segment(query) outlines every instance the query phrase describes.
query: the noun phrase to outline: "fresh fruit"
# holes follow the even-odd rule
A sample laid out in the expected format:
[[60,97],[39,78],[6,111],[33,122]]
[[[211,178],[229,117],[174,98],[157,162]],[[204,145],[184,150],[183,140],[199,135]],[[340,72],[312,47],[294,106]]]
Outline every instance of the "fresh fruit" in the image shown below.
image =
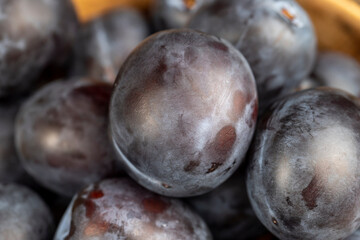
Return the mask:
[[316,66],[313,73],[314,77],[317,81],[320,86],[327,86],[340,89],[348,92],[360,98],[360,63],[348,56],[341,53],[333,52],[322,52],[318,57]]
[[2,240],[47,240],[51,238],[54,230],[54,225],[50,211],[43,201],[32,191],[22,186],[13,184],[6,184],[0,183],[0,235]]
[[230,41],[245,57],[249,63],[254,73],[258,89],[260,106],[263,109],[275,99],[288,93],[295,87],[311,72],[314,64],[316,53],[316,38],[311,21],[304,10],[294,1],[281,0],[224,0],[218,1],[199,10],[190,21],[189,27],[198,30],[212,34]]
[[163,195],[181,197],[199,195],[210,191],[229,178],[241,163],[251,141],[257,118],[257,96],[255,83],[250,68],[241,54],[227,42],[206,34],[186,29],[160,32],[147,39],[132,53],[122,67],[116,81],[110,107],[110,123],[112,140],[119,159],[133,178],[140,184],[153,191]]
[[259,121],[256,137],[252,147],[247,179],[247,189],[254,211],[265,226],[275,235],[281,239],[301,240],[334,239],[343,239],[355,231],[360,225],[359,217],[360,213],[360,160],[358,150],[360,138],[358,134],[360,127],[360,106],[357,99],[343,91],[327,88],[321,88],[299,92],[281,100],[272,105]]
[[107,133],[108,119],[108,107],[112,89],[110,85],[104,83],[92,82],[86,79],[74,79],[67,81],[59,81],[46,85],[25,102],[17,116],[15,131],[16,147],[26,171],[44,186],[62,195],[71,196],[86,185],[112,175],[118,170],[113,151],[110,144]]
[[203,220],[182,203],[178,200],[165,198],[150,192],[141,187],[131,180],[126,178],[118,179],[105,180],[97,184],[91,185],[74,197],[73,201],[68,208],[59,226],[54,240],[65,240],[114,239],[165,240],[179,239],[186,240],[205,240],[212,239],[211,235]]
[[214,1],[215,0],[155,0],[152,4],[152,16],[154,25],[157,30],[162,30],[174,28],[181,28],[185,27],[190,18],[202,7]]
[[114,82],[117,74],[122,64],[133,49],[143,40],[148,36],[149,30],[144,18],[135,9],[119,9],[106,14],[87,23],[83,27],[76,46],[76,54],[74,62],[74,75],[86,76],[112,83]]
[[35,0],[31,1],[25,0],[0,1],[0,77],[0,98],[10,96],[21,91],[27,90],[50,62],[61,61],[70,50],[71,41],[75,39],[77,28],[77,19],[72,5],[70,0]]

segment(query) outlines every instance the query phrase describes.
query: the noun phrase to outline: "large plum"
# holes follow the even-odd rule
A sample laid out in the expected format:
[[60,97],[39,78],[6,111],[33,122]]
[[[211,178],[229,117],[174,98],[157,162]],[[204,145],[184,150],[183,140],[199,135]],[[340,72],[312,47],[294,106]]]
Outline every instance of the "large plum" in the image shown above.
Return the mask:
[[37,77],[48,63],[64,61],[66,53],[70,51],[72,42],[75,38],[77,30],[77,19],[72,5],[70,0],[35,0],[31,1],[25,0],[4,0],[0,2],[0,97],[10,96],[19,91],[26,90]]
[[276,98],[289,92],[312,71],[316,54],[316,38],[312,24],[306,13],[295,1],[281,0],[223,0],[217,1],[199,10],[190,21],[189,27],[195,29],[212,34],[230,41],[245,57],[248,61],[254,73],[258,89],[260,106],[263,108]]
[[240,53],[228,43],[212,36],[191,30],[184,29],[160,32],[144,41],[130,56],[122,67],[117,78],[110,106],[110,124],[113,143],[119,158],[131,176],[140,184],[151,190],[164,195],[180,197],[198,195],[210,191],[226,180],[237,168],[242,161],[250,143],[253,133],[257,116],[257,96],[255,83],[250,69],[246,61]]
[[108,109],[112,88],[109,84],[94,82],[87,79],[73,79],[68,81],[57,81],[43,87],[24,103],[18,114],[15,127],[15,133],[16,147],[26,171],[44,186],[60,194],[71,196],[86,185],[117,173],[117,162],[108,138],[107,130],[108,124]]
[[247,179],[248,193],[253,207],[258,217],[267,228],[281,239],[304,240],[344,239],[358,228],[360,224],[360,153],[359,149],[360,137],[360,106],[357,99],[343,91],[327,88],[321,88],[299,92],[281,100],[272,105],[259,121],[256,137],[252,147]]
[[114,240],[125,239],[148,240],[207,240],[212,239],[211,235],[204,221],[181,202],[178,200],[165,198],[146,190],[128,178],[106,180],[88,187],[75,196],[72,202],[68,208],[56,233],[55,240],[86,240],[91,239]]

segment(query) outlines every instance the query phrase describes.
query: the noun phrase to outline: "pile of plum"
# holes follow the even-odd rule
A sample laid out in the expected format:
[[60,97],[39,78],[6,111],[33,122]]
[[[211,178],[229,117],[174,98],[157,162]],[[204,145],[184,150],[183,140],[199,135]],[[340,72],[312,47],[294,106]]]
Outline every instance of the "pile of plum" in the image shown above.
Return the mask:
[[360,64],[349,56],[335,52],[317,52],[317,41],[311,21],[305,11],[294,0],[155,0],[146,15],[133,9],[115,9],[87,23],[79,23],[71,0],[3,0],[0,6],[0,240],[223,240],[360,240],[360,190]]

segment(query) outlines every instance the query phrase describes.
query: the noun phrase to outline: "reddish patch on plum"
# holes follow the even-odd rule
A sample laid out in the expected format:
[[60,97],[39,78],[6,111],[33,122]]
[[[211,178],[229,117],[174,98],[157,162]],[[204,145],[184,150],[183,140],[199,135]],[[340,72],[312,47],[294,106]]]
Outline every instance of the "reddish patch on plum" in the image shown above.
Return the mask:
[[108,228],[108,224],[104,223],[89,223],[84,230],[84,235],[87,236],[91,237],[94,236],[100,236],[107,232]]
[[213,162],[211,166],[206,173],[209,174],[207,173],[212,173],[213,172],[224,163]]
[[200,165],[200,161],[191,161],[184,167],[184,171],[189,172],[193,171],[194,169]]
[[307,209],[312,210],[317,207],[317,198],[320,196],[321,192],[321,184],[319,180],[316,176],[314,176],[308,186],[302,191],[302,195],[305,202],[305,205],[309,208]]
[[92,218],[92,216],[93,216],[95,212],[97,207],[95,203],[93,201],[89,200],[85,200],[84,202],[86,211],[86,217],[88,218]]
[[229,125],[224,127],[217,133],[215,140],[215,148],[218,153],[226,154],[227,153],[231,150],[235,142],[236,138],[236,130],[233,126]]
[[183,0],[184,3],[187,9],[190,10],[195,6],[196,2],[196,0]]
[[291,13],[288,9],[284,8],[282,8],[281,12],[283,15],[284,16],[291,21],[294,21],[296,17],[296,16]]
[[210,47],[221,51],[226,52],[229,50],[227,46],[224,44],[220,42],[216,41],[210,41],[209,43],[208,41],[208,46],[210,46]]
[[236,121],[241,117],[243,116],[246,104],[247,104],[247,99],[242,92],[238,90],[238,91],[235,92],[233,98],[233,106],[231,110],[231,114],[230,114],[232,121]]
[[162,183],[162,185],[163,187],[168,189],[173,188],[171,186],[165,183]]
[[89,193],[89,198],[94,199],[98,199],[103,197],[104,195],[103,191],[101,190],[94,190]]
[[142,201],[143,206],[146,211],[152,213],[158,214],[162,213],[168,208],[169,204],[157,197],[150,197],[152,198],[147,198]]

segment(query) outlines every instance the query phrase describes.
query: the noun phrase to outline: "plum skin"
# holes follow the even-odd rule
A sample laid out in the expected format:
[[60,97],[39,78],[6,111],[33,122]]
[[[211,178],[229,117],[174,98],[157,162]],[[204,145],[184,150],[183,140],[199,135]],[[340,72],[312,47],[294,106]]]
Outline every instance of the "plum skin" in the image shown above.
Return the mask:
[[163,195],[181,197],[199,195],[213,189],[227,179],[237,168],[242,161],[250,143],[255,126],[257,114],[257,96],[255,83],[250,68],[241,54],[228,43],[212,36],[191,30],[183,30],[162,31],[152,36],[143,42],[130,56],[121,69],[116,81],[110,105],[110,130],[115,151],[130,176],[140,184],[149,189]]
[[10,1],[0,1],[0,7],[1,11],[0,28],[0,98],[9,97],[20,92],[24,91],[36,81],[38,77],[48,64],[52,63],[59,64],[63,63],[68,56],[73,42],[76,36],[78,24],[75,11],[70,0],[58,1],[54,1],[36,0],[29,2],[25,0],[14,0]]
[[152,6],[152,14],[153,22],[155,29],[160,30],[170,29],[175,28],[181,28],[185,27],[188,22],[193,15],[202,7],[214,1],[215,0],[158,0],[154,0]]
[[149,30],[145,20],[140,13],[133,9],[120,9],[108,13],[100,17],[94,19],[83,26],[79,35],[75,50],[75,54],[73,74],[81,76],[83,75],[108,82],[113,83],[122,64],[133,49],[143,40],[148,36]]
[[323,52],[318,55],[317,62],[315,68],[313,72],[313,76],[318,86],[326,86],[334,88],[338,88],[342,90],[346,91],[355,96],[360,98],[360,64],[354,59],[347,55],[337,52]]
[[2,240],[47,240],[51,238],[54,230],[54,224],[51,213],[46,205],[39,196],[29,189],[20,185],[14,184],[6,184],[0,183],[0,235]]
[[256,136],[251,149],[251,154],[247,177],[247,187],[250,200],[255,212],[264,225],[274,234],[281,239],[343,239],[356,230],[360,226],[359,175],[359,157],[358,146],[360,139],[359,133],[360,125],[360,105],[356,98],[342,91],[328,88],[319,88],[296,93],[273,104],[259,121]]
[[83,240],[91,238],[100,239],[169,239],[200,240],[211,240],[212,236],[203,220],[179,200],[162,197],[143,188],[130,179],[126,178],[104,180],[96,184],[91,185],[76,195],[67,210],[59,226],[54,240]]
[[231,42],[245,57],[249,63],[253,71],[257,83],[259,98],[260,112],[273,101],[277,98],[287,94],[302,81],[305,77],[309,75],[315,62],[317,41],[312,24],[304,9],[301,8],[295,1],[281,0],[224,0],[222,1],[217,1],[201,9],[191,18],[187,27],[198,30],[221,37]]
[[21,105],[21,101],[17,101],[9,102],[5,101],[0,103],[0,166],[0,182],[5,183],[16,182],[22,179],[25,172],[21,164],[16,152],[14,140],[14,122],[16,114]]
[[112,89],[111,85],[90,80],[74,78],[67,81],[57,81],[43,87],[24,103],[17,116],[15,126],[15,142],[17,151],[24,168],[31,176],[45,187],[62,195],[71,197],[80,189],[90,183],[118,173],[119,168],[107,134],[108,120],[108,107]]

